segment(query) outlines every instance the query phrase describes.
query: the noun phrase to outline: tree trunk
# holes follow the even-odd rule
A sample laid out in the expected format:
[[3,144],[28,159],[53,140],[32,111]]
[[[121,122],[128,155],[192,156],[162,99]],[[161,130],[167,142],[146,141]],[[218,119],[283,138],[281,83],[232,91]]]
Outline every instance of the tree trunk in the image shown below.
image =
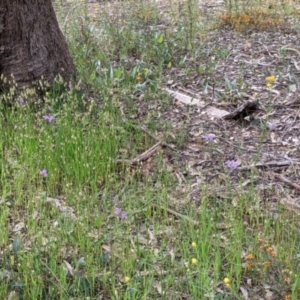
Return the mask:
[[[0,0],[0,75],[2,74],[9,80],[12,75],[19,86],[31,86],[42,78],[46,81],[52,83],[54,79],[59,73],[66,82],[71,79],[75,74],[75,67],[69,53],[67,44],[58,24],[51,0]],[[3,80],[0,80],[0,88],[4,84]]]

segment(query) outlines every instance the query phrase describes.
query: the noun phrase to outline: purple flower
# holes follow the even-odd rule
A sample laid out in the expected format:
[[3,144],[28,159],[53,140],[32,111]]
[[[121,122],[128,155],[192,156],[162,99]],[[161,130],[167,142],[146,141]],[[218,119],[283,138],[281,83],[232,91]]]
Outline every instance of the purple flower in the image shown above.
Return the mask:
[[47,177],[48,175],[48,173],[46,169],[44,169],[40,171],[40,175],[44,177]]
[[19,103],[22,104],[26,103],[25,102],[24,98],[22,97],[19,98]]
[[202,138],[207,141],[211,141],[215,138],[215,134],[205,134],[207,135],[203,135]]
[[126,220],[128,217],[126,213],[122,211],[122,209],[118,207],[115,209],[115,213],[123,220]]
[[68,84],[69,89],[72,90],[73,88],[73,86],[71,82]]
[[50,123],[54,121],[55,119],[55,117],[50,115],[46,115],[42,117],[44,118],[43,119],[49,122]]
[[227,160],[225,163],[228,168],[232,169],[232,170],[237,168],[240,164],[240,162],[238,161],[231,160]]
[[118,207],[115,209],[115,213],[120,216],[122,213],[122,209]]
[[122,212],[121,215],[121,219],[126,220],[128,218],[126,213],[124,212]]

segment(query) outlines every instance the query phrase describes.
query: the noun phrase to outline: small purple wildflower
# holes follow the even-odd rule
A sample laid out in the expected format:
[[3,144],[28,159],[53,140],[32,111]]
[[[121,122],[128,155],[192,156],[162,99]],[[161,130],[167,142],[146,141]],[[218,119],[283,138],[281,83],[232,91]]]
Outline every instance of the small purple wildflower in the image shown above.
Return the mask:
[[68,86],[71,91],[73,88],[73,86],[71,82],[70,82]]
[[128,217],[126,213],[122,211],[122,209],[118,207],[115,209],[115,213],[123,220],[126,220]]
[[50,115],[46,115],[42,117],[44,118],[43,119],[49,122],[50,123],[54,121],[55,119],[55,117]]
[[44,169],[40,171],[40,175],[44,177],[47,177],[48,175],[48,173],[46,169]]
[[215,134],[206,134],[202,136],[203,139],[207,141],[211,141],[215,138]]
[[238,161],[231,160],[227,160],[225,163],[228,168],[232,169],[232,170],[237,168],[240,164],[240,162]]
[[25,102],[24,98],[22,97],[19,98],[19,103],[22,104],[26,103]]
[[124,212],[122,212],[121,215],[121,219],[126,220],[128,217],[126,213]]
[[122,209],[118,207],[115,209],[115,213],[120,216],[122,213]]

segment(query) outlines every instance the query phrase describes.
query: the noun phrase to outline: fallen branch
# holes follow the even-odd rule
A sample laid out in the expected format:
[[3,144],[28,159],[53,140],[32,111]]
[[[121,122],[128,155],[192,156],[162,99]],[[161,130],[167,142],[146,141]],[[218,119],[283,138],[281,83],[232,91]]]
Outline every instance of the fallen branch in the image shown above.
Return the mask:
[[247,170],[254,168],[254,167],[259,168],[266,168],[283,167],[288,166],[294,163],[298,163],[288,160],[286,160],[282,161],[272,161],[264,163],[259,163],[246,166],[236,168],[240,171]]
[[[134,129],[143,131],[144,132],[149,136],[155,140],[155,141],[160,142],[162,146],[167,147],[173,150],[173,151],[177,151],[176,150],[174,145],[171,145],[161,140],[153,134],[144,126],[139,126],[132,124],[130,124]],[[123,118],[124,123],[129,121],[125,118]]]
[[163,142],[159,141],[153,146],[144,152],[137,156],[133,159],[132,160],[124,159],[117,159],[116,162],[122,164],[135,165],[142,161],[144,161],[146,160],[154,154],[162,143]]
[[143,131],[152,138],[156,141],[161,142],[161,145],[169,148],[173,150],[177,150],[175,148],[175,146],[174,146],[162,141],[150,132],[149,132],[148,128],[147,130],[144,126],[137,126],[136,128],[141,130]]
[[250,101],[250,100],[245,102],[234,110],[232,113],[227,114],[222,118],[226,120],[233,119],[243,118],[248,116],[259,109],[258,106],[258,102],[255,100]]
[[170,214],[175,215],[175,216],[185,220],[195,225],[199,225],[199,222],[196,221],[187,216],[177,212],[169,208],[165,208],[160,206],[156,204],[152,204],[150,205],[160,209],[166,209]]
[[298,190],[300,190],[300,185],[296,184],[297,183],[292,182],[281,174],[279,174],[272,172],[272,174],[274,177],[287,184]]

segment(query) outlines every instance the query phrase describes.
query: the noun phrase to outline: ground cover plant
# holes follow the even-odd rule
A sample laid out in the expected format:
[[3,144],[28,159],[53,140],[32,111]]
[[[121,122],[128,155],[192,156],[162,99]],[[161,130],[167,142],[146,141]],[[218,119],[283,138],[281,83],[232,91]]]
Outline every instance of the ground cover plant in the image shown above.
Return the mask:
[[299,151],[298,126],[299,48],[297,3],[245,2],[208,3],[191,0],[183,1],[152,2],[146,1],[102,2],[58,1],[54,4],[61,27],[65,34],[78,72],[78,82],[64,82],[58,77],[53,87],[41,82],[38,91],[12,89],[1,91],[0,112],[0,206],[0,299],[296,299],[300,297],[299,245]]

